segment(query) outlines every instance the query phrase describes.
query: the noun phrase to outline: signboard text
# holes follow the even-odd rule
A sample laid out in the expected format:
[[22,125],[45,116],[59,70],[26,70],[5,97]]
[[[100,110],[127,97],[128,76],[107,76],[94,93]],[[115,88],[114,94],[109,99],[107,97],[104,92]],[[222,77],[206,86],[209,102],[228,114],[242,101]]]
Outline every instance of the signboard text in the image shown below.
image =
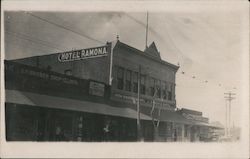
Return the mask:
[[108,46],[102,46],[100,47],[92,48],[77,50],[61,53],[58,55],[58,59],[60,62],[64,62],[71,61],[80,60],[90,58],[92,58],[106,56],[108,55]]

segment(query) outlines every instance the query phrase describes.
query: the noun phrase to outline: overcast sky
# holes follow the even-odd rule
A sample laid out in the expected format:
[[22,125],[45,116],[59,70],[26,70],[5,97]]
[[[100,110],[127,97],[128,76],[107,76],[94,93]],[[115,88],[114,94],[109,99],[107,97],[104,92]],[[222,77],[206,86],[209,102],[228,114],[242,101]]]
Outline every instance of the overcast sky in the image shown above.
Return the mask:
[[[236,99],[232,101],[232,114],[235,125],[238,125],[241,119],[241,113],[243,104],[242,97],[243,80],[245,55],[243,52],[244,41],[242,37],[242,30],[246,29],[244,15],[238,10],[229,9],[225,8],[222,10],[214,8],[212,10],[200,8],[196,10],[180,10],[160,12],[153,11],[149,12],[149,27],[148,44],[154,41],[161,54],[162,59],[176,65],[180,63],[180,68],[177,73],[176,90],[177,107],[182,108],[194,109],[203,112],[204,116],[209,117],[211,121],[219,121],[224,124],[225,120],[225,106],[224,93],[230,90],[237,94]],[[115,41],[118,34],[121,41],[143,51],[145,47],[145,34],[146,12],[40,12],[31,12],[32,15],[22,12],[6,12],[4,16],[5,32],[5,59],[13,59],[37,55],[42,55],[74,49],[93,47],[102,45],[108,41]],[[74,31],[102,42],[102,43],[86,38],[70,31],[48,23],[36,17],[39,17],[51,22],[61,25]]]

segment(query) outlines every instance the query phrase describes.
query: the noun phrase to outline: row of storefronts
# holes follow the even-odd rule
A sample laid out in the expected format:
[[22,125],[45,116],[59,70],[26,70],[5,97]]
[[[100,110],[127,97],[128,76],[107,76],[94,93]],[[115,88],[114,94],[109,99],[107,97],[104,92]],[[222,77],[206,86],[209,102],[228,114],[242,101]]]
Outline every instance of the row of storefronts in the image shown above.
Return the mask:
[[[154,42],[144,51],[140,51],[119,41],[113,46],[108,42],[106,46],[75,51],[73,56],[69,56],[73,53],[61,53],[15,60],[9,61],[5,61],[5,97],[6,137],[7,141],[84,141],[89,142],[112,141],[138,141],[138,134],[141,133],[141,140],[150,142],[155,141],[163,142],[208,141],[211,139],[211,129],[220,129],[209,124],[208,119],[203,117],[201,112],[185,109],[177,110],[175,92],[175,74],[179,67],[162,60]],[[140,109],[140,132],[138,132],[138,98]]]

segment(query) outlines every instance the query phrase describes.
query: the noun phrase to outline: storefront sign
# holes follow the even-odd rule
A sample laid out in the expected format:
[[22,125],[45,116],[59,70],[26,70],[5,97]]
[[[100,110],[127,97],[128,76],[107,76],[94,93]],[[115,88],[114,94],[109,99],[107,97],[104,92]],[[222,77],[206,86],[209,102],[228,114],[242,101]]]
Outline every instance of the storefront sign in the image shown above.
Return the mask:
[[104,96],[105,86],[104,84],[92,81],[90,81],[89,90],[89,94],[97,96],[102,96],[103,97]]
[[80,60],[90,58],[92,58],[106,56],[108,55],[108,51],[111,49],[107,47],[109,46],[104,45],[106,46],[104,46],[93,48],[84,49],[71,51],[67,52],[61,53],[58,55],[58,59],[60,62],[64,62],[71,61]]
[[181,114],[187,119],[198,121],[208,123],[208,118],[203,117],[201,116],[195,115],[184,113]]
[[[112,97],[113,100],[129,103],[133,104],[137,104],[138,99],[136,98],[138,97],[128,96],[130,95],[125,95],[118,93],[114,93]],[[174,110],[174,108],[170,107],[170,105],[163,101],[155,100],[154,103],[155,101],[155,106],[158,107],[169,110]],[[153,105],[153,100],[151,99],[141,97],[140,100],[140,104],[143,106],[152,107]]]
[[20,72],[20,74],[25,75],[27,75],[40,78],[48,80],[52,80],[65,83],[68,84],[72,84],[76,85],[78,84],[77,80],[73,79],[71,79],[71,78],[64,75],[60,75],[53,73],[43,71],[39,70],[35,70],[31,68],[25,67],[20,66],[19,68]]

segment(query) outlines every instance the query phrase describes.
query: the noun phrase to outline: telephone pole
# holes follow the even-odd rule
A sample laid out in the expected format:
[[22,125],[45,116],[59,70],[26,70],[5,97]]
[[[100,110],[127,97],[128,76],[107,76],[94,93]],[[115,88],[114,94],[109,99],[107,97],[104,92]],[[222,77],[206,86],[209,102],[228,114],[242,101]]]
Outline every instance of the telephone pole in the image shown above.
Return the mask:
[[[228,136],[232,135],[231,134],[231,101],[237,97],[234,97],[236,94],[229,91],[228,93],[224,93],[225,96],[224,97],[226,101],[226,125],[225,134]],[[228,105],[227,104],[228,102]],[[227,108],[228,107],[228,110]]]

